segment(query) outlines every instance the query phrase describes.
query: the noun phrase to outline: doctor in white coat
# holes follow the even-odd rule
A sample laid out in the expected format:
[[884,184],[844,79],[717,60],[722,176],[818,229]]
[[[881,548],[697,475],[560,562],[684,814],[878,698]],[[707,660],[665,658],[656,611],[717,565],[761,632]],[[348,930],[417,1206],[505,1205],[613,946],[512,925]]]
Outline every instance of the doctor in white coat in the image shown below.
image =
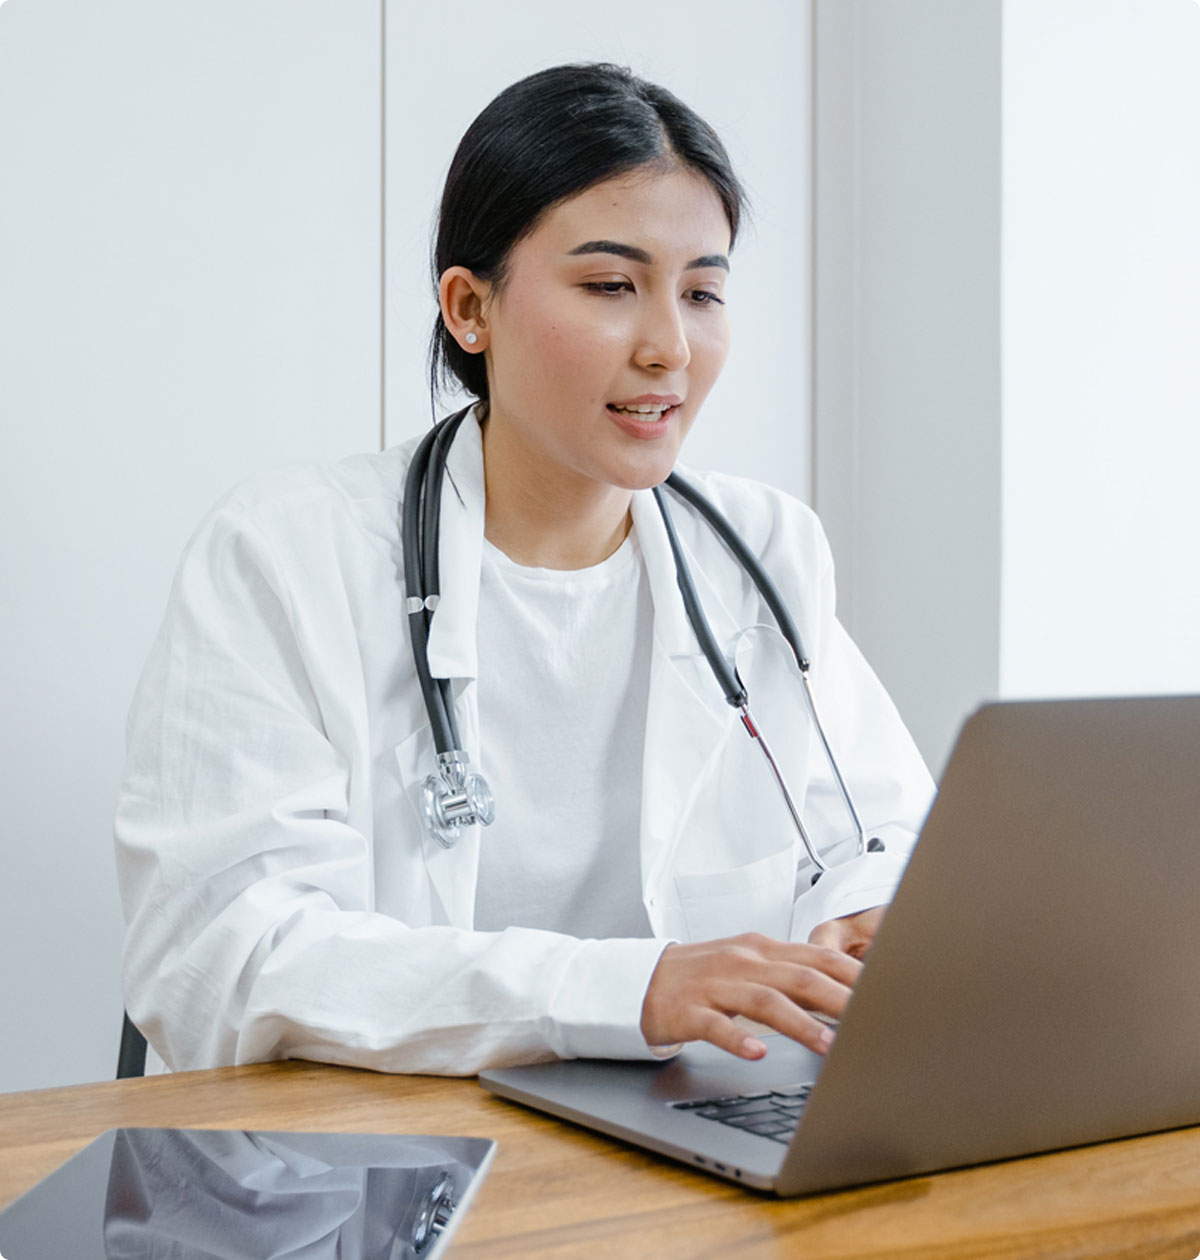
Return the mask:
[[811,727],[795,667],[753,585],[703,520],[677,504],[675,523],[716,641],[732,650],[812,835],[834,868],[813,885],[813,870],[758,752],[719,689],[684,613],[665,531],[650,491],[666,478],[728,351],[725,281],[743,199],[716,134],[670,93],[609,65],[544,70],[504,91],[466,132],[447,178],[435,255],[440,307],[433,363],[480,399],[450,447],[440,513],[441,594],[427,640],[432,675],[450,680],[463,746],[496,795],[496,821],[444,849],[426,827],[420,792],[436,756],[408,639],[399,515],[412,444],[333,465],[294,468],[254,478],[220,501],[189,543],[133,706],[115,831],[126,920],[125,1001],[159,1062],[175,1070],[291,1056],[396,1071],[459,1073],[559,1056],[649,1057],[697,1037],[751,1059],[767,1049],[736,1017],[747,1016],[823,1051],[856,976],[931,799],[932,782],[892,703],[835,618],[832,558],[812,512],[782,493],[735,477],[692,474],[773,575],[808,645],[816,698],[863,824],[885,851],[860,854]]

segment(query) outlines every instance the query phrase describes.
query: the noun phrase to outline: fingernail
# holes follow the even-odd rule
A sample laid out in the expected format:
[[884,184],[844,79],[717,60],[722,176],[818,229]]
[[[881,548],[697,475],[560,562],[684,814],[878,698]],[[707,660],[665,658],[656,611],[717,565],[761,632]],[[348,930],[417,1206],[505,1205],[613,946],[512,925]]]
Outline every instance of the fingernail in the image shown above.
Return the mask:
[[826,1052],[833,1044],[835,1035],[832,1029],[827,1028],[823,1028],[819,1036],[820,1049],[822,1053]]
[[743,1041],[742,1046],[743,1053],[746,1057],[753,1058],[760,1058],[766,1054],[766,1048],[765,1044],[756,1038],[748,1037]]

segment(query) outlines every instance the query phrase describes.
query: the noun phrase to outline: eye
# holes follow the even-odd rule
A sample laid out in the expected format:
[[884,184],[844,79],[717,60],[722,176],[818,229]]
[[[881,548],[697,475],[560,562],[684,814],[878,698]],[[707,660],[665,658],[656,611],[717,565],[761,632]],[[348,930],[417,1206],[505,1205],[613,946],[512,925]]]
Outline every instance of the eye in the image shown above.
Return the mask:
[[725,306],[725,301],[714,292],[696,289],[690,291],[685,295],[695,304],[701,306]]
[[587,291],[609,296],[614,296],[623,291],[633,291],[633,284],[627,280],[612,280],[610,281],[600,281],[584,282],[582,287]]

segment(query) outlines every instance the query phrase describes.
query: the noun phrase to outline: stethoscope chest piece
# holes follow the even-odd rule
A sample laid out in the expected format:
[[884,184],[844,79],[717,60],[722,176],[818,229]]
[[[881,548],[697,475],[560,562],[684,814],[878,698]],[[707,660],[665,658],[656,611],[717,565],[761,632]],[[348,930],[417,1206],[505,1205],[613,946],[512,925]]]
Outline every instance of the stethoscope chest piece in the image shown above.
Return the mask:
[[[442,1235],[456,1210],[453,1182],[449,1174],[443,1174],[429,1193],[422,1207],[411,1237],[412,1252],[419,1255]],[[401,1251],[394,1249],[393,1254],[399,1260]]]
[[424,814],[431,832],[440,846],[446,849],[452,848],[459,840],[463,826],[491,824],[494,818],[494,801],[489,787],[483,776],[470,771],[467,755],[459,750],[438,754],[439,773],[428,775],[424,781],[422,793]]

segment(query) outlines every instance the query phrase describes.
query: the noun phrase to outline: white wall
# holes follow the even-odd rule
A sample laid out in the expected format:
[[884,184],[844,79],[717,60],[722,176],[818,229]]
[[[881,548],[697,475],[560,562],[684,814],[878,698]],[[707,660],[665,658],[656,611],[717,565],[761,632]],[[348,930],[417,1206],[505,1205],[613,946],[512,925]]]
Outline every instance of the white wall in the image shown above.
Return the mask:
[[684,9],[668,0],[611,0],[601,8],[558,0],[528,0],[516,9],[487,0],[414,6],[388,3],[387,132],[388,281],[387,438],[390,444],[425,428],[431,417],[424,353],[435,307],[428,275],[429,238],[440,189],[457,141],[472,119],[502,87],[539,68],[574,60],[614,60],[674,91],[718,129],[751,196],[753,220],[735,249],[728,293],[734,338],[730,360],[684,450],[685,462],[756,476],[807,498],[809,489],[810,224],[809,217],[810,54],[809,0],[745,0],[733,16],[725,0],[696,0]]
[[123,722],[136,679],[158,623],[180,549],[210,503],[236,480],[263,466],[377,447],[380,432],[379,13],[377,0],[207,0],[203,5],[138,0],[11,0],[0,8],[0,427],[6,448],[0,485],[3,598],[0,602],[0,789],[6,806],[0,844],[0,1091],[106,1078],[114,1072],[121,1014],[118,972],[122,923],[113,870],[110,822],[123,759]]
[[838,566],[840,615],[891,693],[935,774],[940,771],[963,716],[998,689],[1000,570],[1000,0],[816,0],[815,239],[815,505],[825,524]]
[[1004,30],[1004,509],[1002,689],[1009,695],[1200,691],[1200,519],[1196,507],[1200,435],[1200,6],[1192,0],[1006,0]]
[[833,541],[846,622],[886,683],[935,771],[940,770],[962,716],[989,697],[1200,691],[1200,528],[1192,505],[1200,456],[1200,159],[1200,5],[1186,0],[817,0],[815,150],[815,501]]
[[[379,447],[382,425],[382,0],[210,0],[201,6],[150,0],[7,0],[0,8],[0,415],[8,452],[0,490],[5,601],[0,606],[0,691],[5,705],[0,783],[7,805],[0,864],[0,1092],[111,1076],[120,1024],[119,955],[122,926],[112,866],[111,813],[122,764],[123,720],[182,546],[211,501],[245,474],[264,466]],[[615,58],[672,86],[721,130],[754,201],[755,218],[733,258],[734,355],[689,449],[690,460],[766,477],[802,494],[809,484],[808,3],[753,0],[731,24],[726,6],[706,0],[681,25],[676,4],[528,4],[520,14],[474,0],[462,5],[389,5],[387,74],[388,347],[387,441],[395,442],[426,425],[427,247],[431,212],[458,134],[499,88],[528,71],[566,58]]]

